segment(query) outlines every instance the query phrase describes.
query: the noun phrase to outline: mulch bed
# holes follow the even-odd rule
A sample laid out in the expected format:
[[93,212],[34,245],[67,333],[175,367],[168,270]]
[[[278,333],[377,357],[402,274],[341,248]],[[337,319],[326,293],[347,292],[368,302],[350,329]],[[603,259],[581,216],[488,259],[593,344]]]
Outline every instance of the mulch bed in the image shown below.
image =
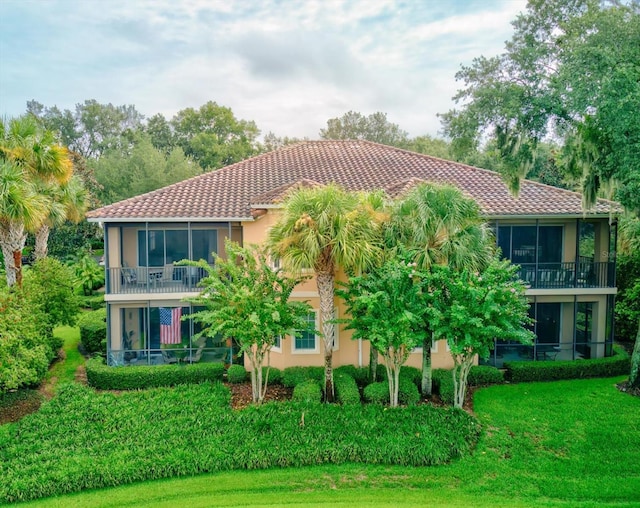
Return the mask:
[[[252,391],[251,384],[247,382],[247,383],[236,384],[224,383],[230,389],[232,396],[232,400],[231,404],[233,409],[242,409],[252,404]],[[263,402],[280,401],[290,400],[292,395],[293,390],[279,385],[269,385]]]

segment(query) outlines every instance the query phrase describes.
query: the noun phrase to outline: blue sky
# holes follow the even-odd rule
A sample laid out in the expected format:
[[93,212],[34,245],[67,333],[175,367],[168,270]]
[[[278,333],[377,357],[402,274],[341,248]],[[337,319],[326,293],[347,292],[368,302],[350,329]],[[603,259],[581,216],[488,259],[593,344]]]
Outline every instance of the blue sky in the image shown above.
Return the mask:
[[316,138],[328,119],[352,110],[366,114],[381,111],[411,135],[436,134],[441,126],[437,115],[454,107],[451,98],[461,85],[454,80],[457,69],[481,55],[492,56],[501,53],[512,32],[511,22],[526,6],[526,0],[357,0],[236,0],[0,0],[0,116],[17,116],[26,110],[26,101],[34,99],[46,105],[72,109],[87,98],[115,104],[132,104],[147,117],[160,113],[169,118],[182,108],[199,106],[210,100],[231,108],[238,119],[254,120],[263,134],[271,131],[277,135]]

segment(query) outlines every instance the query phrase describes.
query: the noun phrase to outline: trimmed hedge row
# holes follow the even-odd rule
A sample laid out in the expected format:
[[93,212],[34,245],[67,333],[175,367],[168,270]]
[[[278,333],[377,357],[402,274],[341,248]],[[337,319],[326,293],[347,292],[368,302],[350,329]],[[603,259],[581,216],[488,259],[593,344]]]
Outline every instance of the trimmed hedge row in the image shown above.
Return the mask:
[[295,385],[292,396],[292,401],[304,403],[320,403],[322,400],[322,390],[317,381],[312,380],[308,380]]
[[247,380],[249,373],[245,370],[244,366],[236,364],[232,364],[227,370],[227,380],[229,383],[236,384],[242,383]]
[[597,377],[609,377],[628,374],[630,369],[630,362],[629,355],[620,347],[614,346],[615,354],[610,357],[594,359],[567,361],[505,362],[506,378],[511,381],[516,382],[548,381]]
[[[388,381],[385,381],[373,383],[365,387],[363,394],[364,401],[372,404],[381,405],[388,404],[390,401]],[[420,394],[417,388],[409,377],[400,377],[399,381],[398,400],[400,404],[409,406],[417,404],[420,400]]]
[[324,385],[324,367],[289,367],[284,369],[284,372],[282,378],[282,385],[289,388],[295,388],[297,385],[306,381],[312,380]]
[[360,387],[364,387],[370,382],[369,377],[369,371],[368,367],[357,367],[353,365],[345,365],[338,367],[334,370],[334,374],[344,373],[354,379],[356,383]]
[[78,324],[80,331],[80,340],[86,351],[89,354],[99,353],[106,354],[106,338],[107,334],[106,315],[106,309],[102,308],[97,310],[92,311],[81,314],[78,320]]
[[356,380],[349,374],[347,369],[341,369],[343,370],[336,369],[334,376],[334,387],[337,401],[343,405],[350,404],[360,404],[361,401],[360,396],[360,392]]
[[172,386],[183,384],[195,384],[207,381],[223,381],[224,365],[220,363],[201,363],[190,365],[164,365],[113,367],[107,366],[102,358],[93,358],[86,362],[87,379],[90,386],[104,390],[131,390]]
[[205,472],[352,463],[415,466],[439,465],[469,454],[478,439],[480,426],[474,418],[461,410],[437,408],[427,405],[391,409],[378,406],[269,403],[236,411],[229,409],[230,391],[218,382],[115,394],[95,391],[77,384],[61,386],[57,397],[43,404],[40,411],[24,418],[0,434],[0,460],[3,476],[0,486],[0,503],[22,501],[90,489],[109,487],[149,480],[201,474]]

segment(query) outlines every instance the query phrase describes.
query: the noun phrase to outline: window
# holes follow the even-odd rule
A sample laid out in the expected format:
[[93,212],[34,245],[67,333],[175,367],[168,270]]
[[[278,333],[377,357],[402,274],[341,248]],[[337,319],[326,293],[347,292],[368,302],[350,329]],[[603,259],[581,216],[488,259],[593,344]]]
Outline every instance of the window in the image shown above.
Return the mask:
[[275,340],[274,344],[272,347],[272,351],[281,352],[282,342],[282,336],[280,335],[278,335]]
[[149,231],[143,230],[138,230],[138,265],[155,267],[162,266],[184,259],[205,260],[210,264],[214,262],[212,253],[217,252],[218,231],[212,229],[202,230],[195,229],[191,231],[191,256],[189,256],[189,230],[154,229]]
[[563,226],[505,226],[499,225],[497,229],[497,243],[501,250],[504,257],[517,264],[550,263],[560,263],[562,259]]
[[[305,331],[295,337],[293,341],[293,351],[298,352],[317,352],[317,337],[314,331],[309,332]],[[317,311],[311,311],[306,318],[307,322],[311,324],[317,330]]]

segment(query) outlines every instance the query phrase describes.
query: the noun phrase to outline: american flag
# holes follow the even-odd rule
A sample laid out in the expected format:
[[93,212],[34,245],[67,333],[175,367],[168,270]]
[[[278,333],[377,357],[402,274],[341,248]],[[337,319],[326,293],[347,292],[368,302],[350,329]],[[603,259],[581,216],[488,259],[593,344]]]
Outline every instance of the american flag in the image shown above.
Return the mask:
[[177,344],[181,343],[181,307],[169,308],[159,307],[160,321],[160,344]]

